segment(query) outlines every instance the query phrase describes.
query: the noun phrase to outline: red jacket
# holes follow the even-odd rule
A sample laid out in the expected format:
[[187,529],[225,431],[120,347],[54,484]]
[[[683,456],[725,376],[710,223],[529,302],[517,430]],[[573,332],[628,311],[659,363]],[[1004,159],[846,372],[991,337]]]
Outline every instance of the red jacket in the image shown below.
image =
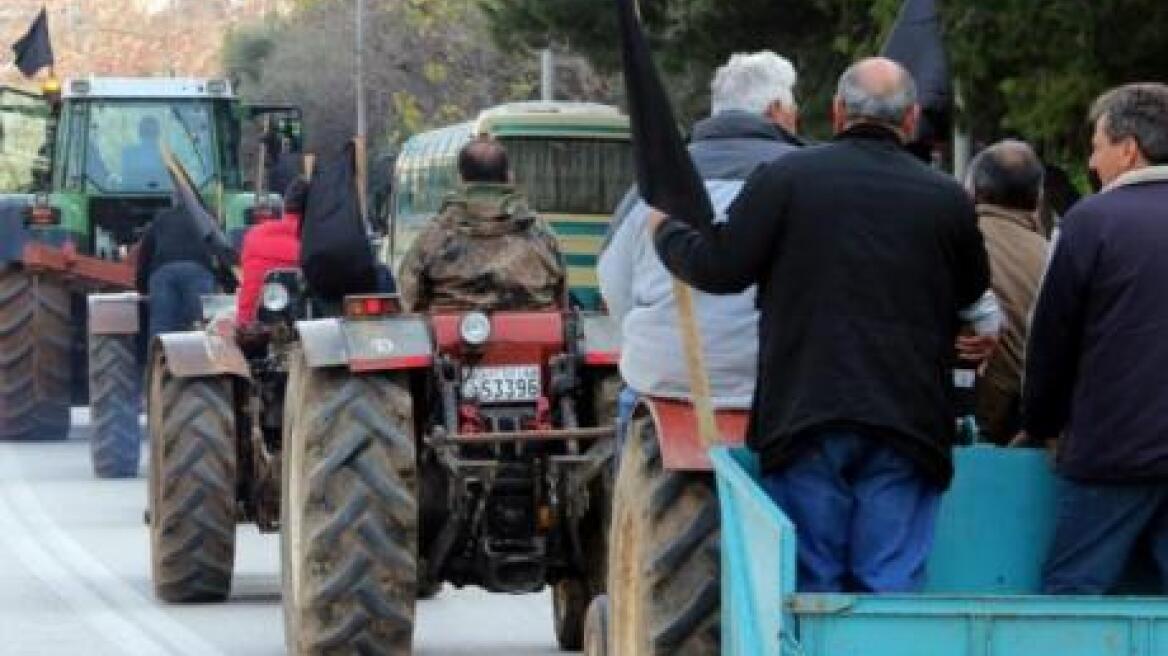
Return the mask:
[[264,222],[250,229],[244,238],[241,255],[242,283],[238,293],[237,324],[244,325],[254,321],[258,302],[264,278],[269,271],[278,268],[299,267],[300,244],[299,231],[300,215],[286,212],[280,220]]

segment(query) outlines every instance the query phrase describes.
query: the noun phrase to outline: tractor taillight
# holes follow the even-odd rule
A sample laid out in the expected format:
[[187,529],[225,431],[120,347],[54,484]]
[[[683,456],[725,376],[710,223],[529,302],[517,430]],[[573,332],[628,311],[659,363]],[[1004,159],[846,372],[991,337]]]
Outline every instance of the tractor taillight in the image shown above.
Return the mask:
[[37,202],[28,207],[26,217],[28,225],[55,225],[60,223],[60,211],[50,205]]
[[376,318],[398,314],[402,311],[398,295],[358,295],[356,296],[347,296],[344,301],[344,314],[346,318],[355,319]]

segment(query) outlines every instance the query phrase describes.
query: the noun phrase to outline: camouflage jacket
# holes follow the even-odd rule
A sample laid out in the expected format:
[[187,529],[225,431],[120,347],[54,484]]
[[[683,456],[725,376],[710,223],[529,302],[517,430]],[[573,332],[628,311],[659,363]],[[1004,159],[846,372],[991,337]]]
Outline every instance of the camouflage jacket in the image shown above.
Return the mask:
[[559,307],[565,299],[565,267],[555,236],[545,222],[529,209],[524,198],[509,185],[474,184],[464,186],[447,198],[440,213],[423,228],[403,259],[399,279],[402,298],[407,309],[420,312],[436,308],[498,310],[531,310]]

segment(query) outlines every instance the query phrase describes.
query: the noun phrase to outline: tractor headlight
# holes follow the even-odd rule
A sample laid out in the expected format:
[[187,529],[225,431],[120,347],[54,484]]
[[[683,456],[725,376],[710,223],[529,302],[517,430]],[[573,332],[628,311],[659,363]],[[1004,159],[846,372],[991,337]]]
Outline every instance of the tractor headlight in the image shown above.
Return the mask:
[[461,337],[468,345],[475,346],[480,346],[488,341],[490,336],[491,328],[489,317],[484,313],[475,311],[468,313],[462,317],[459,329]]
[[263,285],[261,295],[261,303],[263,308],[268,311],[275,313],[281,312],[289,306],[291,299],[290,292],[286,286],[278,282],[268,282]]

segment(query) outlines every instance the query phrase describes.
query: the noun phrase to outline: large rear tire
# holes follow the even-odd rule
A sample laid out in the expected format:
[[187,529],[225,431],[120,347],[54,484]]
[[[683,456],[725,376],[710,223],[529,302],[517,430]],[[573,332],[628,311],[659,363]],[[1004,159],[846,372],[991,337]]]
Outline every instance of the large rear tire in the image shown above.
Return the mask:
[[309,369],[299,353],[291,366],[287,407],[296,408],[286,431],[284,447],[285,469],[282,538],[283,599],[288,653],[298,656],[325,654],[407,654],[411,652],[418,582],[417,559],[418,512],[416,497],[416,460],[410,392],[403,382],[383,374],[355,375],[344,369]]
[[[561,579],[553,588],[553,612],[554,628],[559,647],[566,651],[578,651],[584,646],[586,617],[592,600],[605,592],[606,580],[609,511],[612,494],[611,467],[605,466],[588,487],[590,513],[578,531],[583,541],[582,550],[586,560],[584,572],[578,577]],[[617,400],[624,383],[615,371],[597,377],[590,383],[591,417],[597,427],[615,424],[618,409]]]
[[70,295],[68,290],[44,277],[9,268],[0,270],[0,441],[48,441],[66,439],[69,428],[71,359],[70,354],[72,336]]
[[92,433],[90,440],[92,460],[95,475],[100,478],[121,478],[134,477],[138,473],[141,449],[141,431],[138,420],[140,404],[140,376],[136,353],[136,335],[89,335],[89,378]]
[[609,559],[609,597],[614,653],[653,656],[672,654],[718,654],[720,649],[720,561],[719,548],[720,516],[712,474],[663,471],[661,452],[654,425],[650,418],[638,418],[632,423],[620,463],[615,492]]
[[224,601],[229,594],[234,564],[236,521],[237,449],[232,401],[233,381],[228,377],[178,379],[171,377],[161,363],[151,372],[151,434],[149,480],[152,570],[155,593],[161,600],[180,603]]
[[609,639],[609,603],[607,595],[600,595],[593,599],[589,606],[586,617],[582,650],[584,656],[609,656],[609,651],[608,643]]

